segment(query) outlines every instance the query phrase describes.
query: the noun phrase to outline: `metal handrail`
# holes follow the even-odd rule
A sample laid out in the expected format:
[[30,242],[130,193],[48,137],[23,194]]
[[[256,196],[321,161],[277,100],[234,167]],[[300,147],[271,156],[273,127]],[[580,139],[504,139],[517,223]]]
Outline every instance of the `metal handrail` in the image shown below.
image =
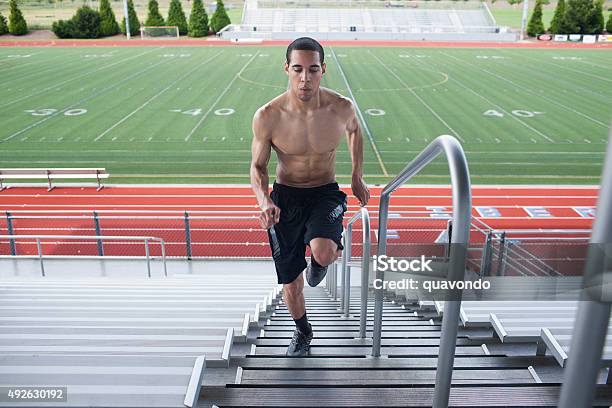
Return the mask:
[[[467,258],[466,248],[469,238],[471,219],[471,192],[469,172],[465,155],[460,143],[454,137],[447,135],[442,135],[433,140],[424,150],[403,169],[401,173],[384,188],[380,198],[378,256],[386,255],[388,213],[390,197],[392,193],[442,153],[446,156],[448,162],[452,188],[453,226],[451,257],[448,272],[448,280],[461,280],[465,278],[465,270]],[[444,408],[448,406],[459,319],[461,300],[460,290],[457,294],[457,300],[449,300],[445,303],[436,375],[435,389],[433,403],[433,408]],[[383,288],[375,289],[375,305],[373,343],[373,356],[380,356],[380,350],[382,326],[382,310]],[[376,279],[384,280],[384,271],[377,270]]]
[[610,272],[610,247],[612,243],[612,127],[609,136],[605,161],[603,167],[600,190],[587,259],[584,276],[583,293],[576,315],[567,368],[565,370],[558,407],[563,408],[584,407],[592,405],[595,395],[596,386],[605,340],[607,334],[611,311],[611,304],[609,299],[603,299],[606,277]]
[[156,241],[160,243],[164,272],[164,276],[167,277],[166,253],[165,248],[165,243],[163,239],[158,237],[124,236],[90,236],[50,235],[0,235],[0,239],[6,239],[13,240],[26,238],[29,239],[36,239],[37,251],[37,255],[40,261],[41,272],[43,277],[45,276],[42,248],[41,244],[41,240],[50,239],[93,240],[139,240],[137,241],[143,240],[145,245],[146,258],[147,262],[148,277],[151,277],[150,255],[149,246],[149,241]]
[[344,237],[344,243],[345,247],[342,259],[342,290],[343,296],[342,303],[342,307],[345,317],[349,317],[350,305],[350,267],[348,263],[351,258],[352,238],[352,225],[359,220],[363,221],[362,238],[362,243],[363,249],[361,263],[361,298],[360,321],[360,338],[365,338],[367,315],[368,285],[370,266],[371,238],[370,227],[370,219],[368,210],[363,206],[361,210],[350,219],[347,224]]

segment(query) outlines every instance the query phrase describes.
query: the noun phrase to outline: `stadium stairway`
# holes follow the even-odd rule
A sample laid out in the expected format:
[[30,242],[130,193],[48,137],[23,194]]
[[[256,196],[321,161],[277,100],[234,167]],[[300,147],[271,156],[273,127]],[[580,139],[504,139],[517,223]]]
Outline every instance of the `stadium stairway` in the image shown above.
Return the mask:
[[[432,305],[413,302],[387,292],[384,299],[381,357],[371,357],[373,310],[373,301],[368,302],[368,322],[366,339],[359,339],[359,288],[352,288],[350,317],[343,317],[340,311],[340,300],[334,301],[324,289],[306,287],[305,295],[309,318],[315,333],[309,358],[286,358],[285,351],[294,330],[293,320],[281,300],[254,340],[249,354],[232,360],[238,365],[235,381],[224,385],[202,387],[198,406],[203,407],[375,407],[432,407],[438,350],[441,332],[441,319]],[[535,345],[502,343],[492,335],[491,329],[479,327],[459,327],[449,406],[492,407],[557,406],[563,372],[552,356],[535,356]],[[612,387],[599,384],[595,405],[608,407],[612,402]]]

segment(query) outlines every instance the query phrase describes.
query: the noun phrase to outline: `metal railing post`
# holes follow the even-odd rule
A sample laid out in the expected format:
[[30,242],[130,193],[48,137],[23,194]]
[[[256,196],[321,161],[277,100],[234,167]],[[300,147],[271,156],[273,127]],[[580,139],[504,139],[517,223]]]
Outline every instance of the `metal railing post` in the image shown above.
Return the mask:
[[332,284],[332,292],[333,300],[336,301],[338,297],[337,291],[338,281],[337,277],[338,267],[338,263],[336,262],[335,261],[334,266]]
[[447,240],[445,246],[445,257],[444,261],[446,262],[449,260],[450,256],[451,249],[452,231],[452,220],[448,220],[447,223]]
[[166,258],[165,241],[162,239],[160,239],[161,248],[162,260],[164,272],[164,276],[167,277],[167,269]]
[[[584,275],[583,292],[576,316],[567,367],[564,371],[564,376],[559,403],[559,408],[568,408],[592,406],[595,395],[597,379],[610,318],[611,306],[609,299],[603,299],[602,296],[610,291],[603,288],[610,275],[610,249],[612,242],[612,129],[609,135],[606,157],[602,172],[601,185],[593,227]],[[592,294],[596,295],[594,300]]]
[[39,256],[40,265],[42,276],[45,277],[45,272],[43,258],[41,242],[39,238],[36,239],[36,240],[38,256]]
[[348,230],[344,229],[343,234],[342,241],[343,239],[343,245],[345,249],[342,255],[341,271],[340,275],[341,279],[341,306],[340,310],[343,311],[345,302],[344,290],[345,284],[345,274],[344,272],[347,266],[347,254],[346,250],[347,246],[347,231]]
[[[93,211],[93,215],[95,230],[96,236],[102,236],[101,231],[99,219],[98,215],[96,211]],[[98,255],[100,256],[104,256],[103,244],[101,239],[98,239],[97,242]]]
[[500,235],[498,255],[497,269],[496,274],[498,276],[504,276],[505,274],[505,266],[506,246],[506,242],[505,238],[506,234],[507,233],[503,232]]
[[[374,289],[374,295],[375,303],[374,307],[373,334],[373,339],[372,356],[376,357],[380,356],[382,329],[383,299],[383,289],[381,284],[379,287]],[[387,238],[388,211],[389,207],[390,192],[387,194],[381,194],[379,206],[379,222],[378,245],[378,249],[377,253],[378,257],[386,254]],[[382,281],[384,281],[384,271],[376,268],[375,279]]]
[[149,244],[149,240],[147,239],[144,240],[145,245],[146,261],[147,263],[148,277],[151,278],[151,274],[150,257]]
[[[14,235],[13,219],[11,213],[7,212],[6,211],[7,223],[7,229],[8,235]],[[16,246],[15,239],[11,238],[9,241],[11,253],[12,256],[15,256],[17,254],[16,250]]]
[[346,231],[347,231],[346,245],[344,249],[343,260],[345,256],[347,260],[346,264],[343,261],[343,267],[344,267],[342,272],[344,276],[343,282],[343,286],[342,290],[344,299],[344,316],[349,318],[350,310],[350,272],[351,268],[350,264],[352,256],[352,224],[348,223]]
[[[465,270],[467,259],[467,246],[469,237],[471,220],[471,191],[469,173],[464,152],[458,141],[452,136],[444,135],[436,138],[413,160],[403,169],[401,173],[384,188],[380,198],[379,221],[379,235],[378,256],[386,255],[386,246],[388,211],[390,195],[394,191],[436,158],[441,152],[445,153],[450,173],[452,192],[453,214],[453,228],[451,242],[450,260],[447,278],[451,281],[461,280],[465,278]],[[432,408],[444,408],[448,407],[461,303],[461,291],[453,290],[451,300],[445,302],[436,374],[436,378]],[[380,339],[382,328],[382,286],[376,293],[375,315],[373,345],[373,355],[380,355]],[[377,279],[384,277],[384,273],[377,271]]]
[[185,211],[184,217],[185,227],[185,237],[186,247],[187,259],[190,260],[192,259],[192,251],[191,240],[190,225],[189,216],[187,212]]
[[369,214],[366,208],[362,207],[360,211],[363,225],[362,246],[362,260],[361,283],[361,298],[360,321],[360,338],[366,338],[367,313],[368,294],[369,286],[370,258],[371,246],[370,221]]
[[492,250],[491,245],[492,240],[493,232],[489,231],[487,234],[483,248],[481,263],[480,268],[480,276],[484,277],[485,276],[489,276],[491,271]]

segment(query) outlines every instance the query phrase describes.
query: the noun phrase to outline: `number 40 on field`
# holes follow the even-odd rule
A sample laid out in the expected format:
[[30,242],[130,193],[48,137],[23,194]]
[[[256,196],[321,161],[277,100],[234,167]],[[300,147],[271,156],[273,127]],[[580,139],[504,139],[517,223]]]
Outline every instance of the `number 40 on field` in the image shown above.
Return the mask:
[[[528,118],[534,117],[537,115],[544,114],[544,112],[540,112],[523,110],[514,110],[510,113],[515,116],[519,117]],[[485,116],[500,117],[504,117],[504,114],[496,110],[491,109],[484,112],[483,115]]]

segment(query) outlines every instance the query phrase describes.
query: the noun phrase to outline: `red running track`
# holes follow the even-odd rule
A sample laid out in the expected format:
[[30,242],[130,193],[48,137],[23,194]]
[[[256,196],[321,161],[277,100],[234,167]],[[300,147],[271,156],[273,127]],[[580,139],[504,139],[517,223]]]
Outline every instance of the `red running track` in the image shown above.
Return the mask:
[[[257,226],[257,202],[248,186],[156,186],[128,187],[112,186],[99,191],[88,187],[68,187],[56,188],[50,192],[40,187],[13,187],[0,192],[0,234],[8,234],[6,213],[12,213],[14,233],[24,235],[96,235],[91,212],[98,212],[103,235],[132,235],[155,236],[165,239],[169,256],[186,256],[184,212],[189,212],[193,256],[270,256],[266,233]],[[593,221],[592,212],[596,204],[598,188],[594,187],[474,186],[472,192],[473,216],[494,229],[555,229],[590,230]],[[391,254],[402,255],[432,243],[446,227],[446,214],[452,210],[450,188],[442,186],[401,187],[391,198],[389,228],[395,232],[389,246]],[[71,242],[55,242],[44,243],[45,254],[98,254],[95,241]],[[106,255],[144,255],[142,243],[112,243],[104,243]],[[373,230],[377,228],[377,209],[381,187],[373,187],[371,200],[367,207],[373,215]],[[33,254],[37,252],[32,241],[17,242],[18,254]],[[359,208],[356,198],[349,195],[349,217]],[[0,240],[0,254],[10,254],[8,240]],[[485,236],[473,230],[471,242],[481,242]],[[360,241],[361,232],[357,226],[354,233],[354,242]],[[67,216],[88,216],[79,219],[54,218]],[[171,218],[141,219],[142,216]],[[154,247],[151,252],[159,255],[159,248]],[[350,194],[350,187],[342,186],[343,190]],[[354,255],[361,254],[357,245]],[[121,219],[108,217],[130,217]]]

